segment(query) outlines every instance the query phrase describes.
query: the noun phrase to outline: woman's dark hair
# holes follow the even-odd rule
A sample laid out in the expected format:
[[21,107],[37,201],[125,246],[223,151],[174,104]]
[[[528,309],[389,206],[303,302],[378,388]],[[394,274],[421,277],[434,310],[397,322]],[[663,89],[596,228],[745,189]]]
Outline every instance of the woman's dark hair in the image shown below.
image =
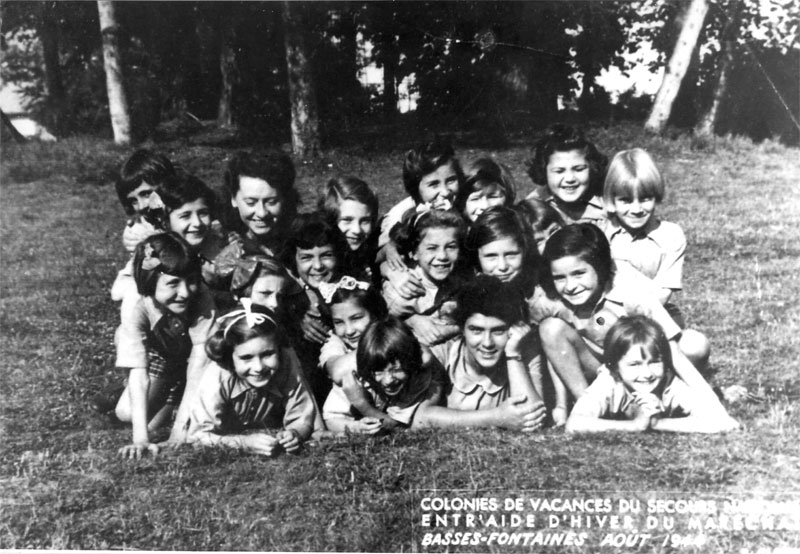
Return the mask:
[[418,341],[409,327],[399,319],[393,316],[388,316],[369,325],[359,340],[356,351],[357,373],[358,377],[367,383],[380,395],[385,398],[384,392],[380,384],[376,381],[374,374],[382,370],[395,361],[399,362],[404,371],[408,374],[410,380],[420,373],[422,368],[422,357],[421,348]]
[[599,151],[594,144],[587,139],[582,131],[576,128],[562,124],[554,124],[547,129],[545,133],[534,145],[531,158],[527,164],[528,174],[535,185],[547,186],[547,168],[551,155],[555,152],[565,152],[573,150],[579,150],[584,154],[590,169],[590,178],[589,191],[591,195],[602,195],[603,186],[608,158]]
[[463,186],[464,182],[463,172],[454,152],[452,145],[439,137],[435,137],[434,141],[423,144],[407,152],[403,163],[403,177],[404,187],[406,191],[417,204],[421,202],[419,190],[420,183],[423,177],[431,173],[441,166],[452,163],[458,178],[459,189]]
[[256,178],[266,181],[269,186],[275,189],[280,196],[283,205],[280,220],[276,227],[280,230],[281,226],[293,220],[300,202],[299,192],[294,187],[296,174],[292,159],[287,155],[277,151],[269,151],[265,153],[245,152],[238,152],[228,163],[224,179],[224,190],[223,206],[225,210],[223,223],[229,229],[239,232],[243,232],[243,224],[236,209],[231,206],[231,200],[239,190],[241,176]]
[[577,257],[591,266],[598,275],[598,284],[602,290],[613,279],[614,269],[608,241],[602,231],[594,225],[589,223],[577,223],[562,228],[552,235],[547,241],[544,252],[540,276],[540,285],[548,296],[555,299],[560,298],[554,286],[552,271],[552,263],[559,259],[572,256]]
[[523,256],[523,262],[519,277],[516,280],[526,296],[530,295],[538,281],[538,274],[541,261],[531,229],[520,215],[512,208],[501,206],[496,206],[485,211],[475,221],[468,234],[466,242],[466,249],[470,264],[477,272],[481,271],[479,256],[480,248],[495,241],[512,238],[520,249]]
[[133,215],[133,209],[127,197],[133,191],[145,182],[155,188],[167,177],[174,175],[175,169],[170,160],[163,155],[155,153],[145,149],[138,149],[123,163],[115,184],[115,188],[120,201],[128,215]]
[[407,258],[414,252],[422,240],[426,230],[433,228],[455,228],[459,246],[462,246],[466,233],[466,223],[461,215],[451,210],[431,210],[418,214],[415,209],[410,209],[403,216],[400,222],[393,227],[390,232],[390,238],[397,246],[398,252]]
[[220,317],[220,324],[214,333],[207,339],[205,348],[209,358],[228,371],[234,371],[232,356],[235,347],[244,343],[254,338],[266,336],[275,336],[278,347],[287,345],[286,338],[281,329],[273,312],[263,306],[253,305],[249,308],[253,313],[265,316],[262,321],[251,327],[244,316],[235,320],[231,323]]
[[143,296],[153,296],[160,274],[167,274],[199,281],[201,267],[199,258],[191,253],[189,245],[177,234],[172,232],[166,232],[149,236],[139,243],[134,251],[133,264],[133,276],[139,293]]
[[665,379],[662,380],[662,384],[668,383],[674,373],[674,369],[669,341],[661,327],[654,320],[642,315],[635,315],[631,316],[624,316],[617,320],[608,331],[604,340],[604,360],[611,373],[618,377],[618,363],[632,347],[640,346],[654,360],[660,360],[663,364],[665,371]]
[[292,273],[297,274],[296,255],[298,249],[310,249],[327,245],[331,245],[338,264],[341,264],[349,247],[344,236],[338,228],[330,223],[319,211],[306,214],[299,214],[293,222],[290,232],[280,256],[282,262]]
[[457,294],[457,307],[453,313],[453,317],[457,325],[463,330],[466,321],[474,314],[481,314],[488,317],[495,317],[511,325],[527,319],[526,309],[527,305],[519,287],[505,284],[495,277],[482,274],[478,274],[460,288]]

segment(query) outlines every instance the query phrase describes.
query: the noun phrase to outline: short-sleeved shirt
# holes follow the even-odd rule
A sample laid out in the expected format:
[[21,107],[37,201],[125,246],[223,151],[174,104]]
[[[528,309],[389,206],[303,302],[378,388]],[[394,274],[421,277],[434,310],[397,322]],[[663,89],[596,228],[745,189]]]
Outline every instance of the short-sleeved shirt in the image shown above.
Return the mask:
[[[411,424],[418,408],[423,401],[429,398],[439,396],[443,387],[444,377],[427,365],[423,370],[411,379],[401,393],[396,398],[385,400],[367,383],[360,382],[371,402],[377,409],[385,412],[394,420],[407,426]],[[363,416],[351,405],[342,386],[334,385],[323,406],[323,420],[340,418],[350,420],[358,420]]]
[[546,186],[538,186],[525,198],[544,202],[551,206],[561,217],[563,221],[566,225],[577,223],[590,223],[601,226],[607,217],[601,196],[591,196],[583,205],[579,205],[572,209],[568,209],[558,202]]
[[[635,418],[634,407],[634,398],[621,381],[617,380],[605,366],[600,366],[597,377],[577,401],[571,414],[601,419],[631,419]],[[677,377],[673,377],[671,381],[665,388],[660,398],[661,408],[660,412],[663,417],[684,417],[690,415],[698,404],[697,398],[686,383]]]
[[317,412],[307,385],[301,374],[297,358],[285,347],[281,352],[281,369],[263,387],[253,388],[235,374],[211,363],[203,374],[195,401],[190,409],[191,418],[189,434],[190,440],[206,444],[215,444],[219,442],[219,436],[227,434],[240,434],[249,430],[280,429],[295,430],[301,439],[307,439],[314,430]]
[[416,203],[409,195],[390,209],[381,220],[380,231],[380,235],[378,241],[378,248],[382,247],[390,241],[389,235],[392,228],[401,221],[403,216],[407,211],[416,207]]
[[549,298],[541,289],[537,289],[529,306],[530,310],[531,320],[537,324],[549,317],[560,318],[575,328],[590,350],[601,360],[603,356],[603,343],[608,330],[620,317],[630,315],[644,315],[652,319],[661,326],[668,339],[673,339],[680,335],[681,329],[673,320],[658,300],[658,290],[649,279],[629,266],[618,266],[613,278],[588,318],[584,319],[580,318],[560,299]]
[[653,217],[641,234],[633,235],[615,221],[609,221],[604,230],[610,244],[612,257],[618,264],[627,263],[652,280],[659,287],[674,290],[682,290],[682,277],[684,257],[686,246],[686,238],[680,226],[676,224],[659,220]]
[[[445,385],[446,404],[447,408],[465,411],[475,411],[496,408],[509,398],[510,391],[507,366],[504,358],[490,373],[480,375],[467,367],[466,347],[461,336],[445,343],[432,347],[431,352],[444,367],[449,382]],[[523,354],[523,361],[531,374],[537,370],[542,357]]]
[[[152,297],[139,295],[135,290],[128,293],[123,300],[121,308],[121,323],[116,336],[117,342],[116,366],[122,368],[146,368],[148,363],[147,355],[148,343],[156,325],[166,314],[156,305]],[[198,350],[202,351],[216,318],[216,311],[213,300],[208,290],[204,285],[200,285],[185,319],[188,334],[192,344],[192,357]]]

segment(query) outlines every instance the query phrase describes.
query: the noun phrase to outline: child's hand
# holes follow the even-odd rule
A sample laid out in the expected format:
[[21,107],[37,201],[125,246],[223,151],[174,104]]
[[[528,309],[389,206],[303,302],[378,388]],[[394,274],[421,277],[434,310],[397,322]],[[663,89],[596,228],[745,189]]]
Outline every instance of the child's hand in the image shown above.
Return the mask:
[[278,439],[266,433],[255,433],[243,436],[243,446],[248,450],[255,453],[271,457],[277,455],[281,448]]
[[520,344],[525,337],[531,332],[531,326],[523,322],[520,322],[509,327],[508,333],[509,337],[505,347],[505,352],[506,356],[520,356]]
[[141,442],[139,443],[134,443],[123,447],[118,451],[120,456],[127,459],[140,459],[145,453],[150,452],[153,457],[157,456],[159,451],[159,447],[157,444],[148,442]]
[[542,403],[535,405],[523,396],[519,396],[510,398],[500,406],[500,417],[499,426],[504,428],[527,432],[531,432],[539,429],[543,426],[546,415],[546,409]]
[[652,418],[658,416],[662,411],[660,400],[654,395],[649,394],[645,395],[641,394],[634,394],[635,405],[633,406],[634,414],[633,422],[636,429],[642,431],[646,431],[652,427]]
[[305,339],[311,342],[322,344],[327,340],[329,331],[327,327],[322,321],[318,306],[312,305],[306,312],[301,321],[300,326]]
[[287,429],[278,434],[277,438],[278,442],[287,453],[295,453],[299,451],[301,444],[300,440],[295,431]]
[[382,427],[382,423],[380,419],[369,417],[365,417],[348,426],[349,429],[360,434],[375,435],[381,431]]
[[397,272],[405,271],[407,269],[403,257],[400,255],[394,242],[390,241],[383,248],[383,253],[386,262],[391,270]]
[[562,406],[557,406],[552,409],[551,416],[554,427],[560,427],[565,425],[567,421],[568,417],[568,412],[566,407]]
[[434,345],[442,342],[451,336],[459,330],[458,326],[451,324],[444,324],[441,320],[437,320],[430,316],[415,315],[408,318],[406,322],[423,345],[428,346]]
[[395,270],[389,271],[386,277],[402,298],[410,300],[424,295],[425,290],[419,278],[414,274],[410,272],[404,267],[400,270]]

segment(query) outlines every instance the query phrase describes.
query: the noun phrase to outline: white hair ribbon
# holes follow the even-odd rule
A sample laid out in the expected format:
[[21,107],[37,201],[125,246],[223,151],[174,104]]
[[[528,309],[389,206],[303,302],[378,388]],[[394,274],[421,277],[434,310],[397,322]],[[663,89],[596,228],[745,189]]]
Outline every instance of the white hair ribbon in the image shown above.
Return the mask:
[[343,276],[338,283],[320,283],[318,289],[322,297],[326,304],[330,304],[332,297],[336,291],[340,289],[347,290],[353,290],[357,289],[366,290],[371,286],[366,282],[360,281],[350,276]]
[[217,319],[221,322],[226,319],[230,319],[225,328],[223,334],[223,338],[227,338],[227,335],[232,326],[244,318],[249,328],[252,328],[265,322],[269,321],[277,325],[274,319],[265,313],[255,312],[252,311],[252,300],[248,298],[243,298],[239,300],[244,308],[236,310],[222,316]]

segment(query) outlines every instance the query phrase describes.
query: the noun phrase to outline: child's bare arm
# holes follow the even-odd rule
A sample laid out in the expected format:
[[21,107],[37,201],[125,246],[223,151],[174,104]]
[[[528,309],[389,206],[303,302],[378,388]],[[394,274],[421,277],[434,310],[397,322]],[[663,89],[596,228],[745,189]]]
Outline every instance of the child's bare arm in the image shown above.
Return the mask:
[[426,346],[430,346],[444,342],[457,335],[460,331],[457,325],[443,323],[441,319],[434,316],[425,316],[417,314],[409,316],[405,321],[409,326],[422,344]]
[[342,387],[346,397],[352,406],[354,408],[365,417],[374,418],[380,420],[392,420],[387,414],[376,408],[370,400],[362,385],[358,381],[353,371],[345,375],[342,381]]
[[382,264],[385,262],[393,271],[403,271],[407,269],[403,258],[398,252],[396,244],[391,240],[384,245],[384,246],[380,248],[375,259]]
[[374,435],[378,433],[382,430],[382,422],[378,419],[370,417],[366,417],[359,420],[355,420],[339,417],[325,419],[326,425],[330,431],[340,435],[348,433]]
[[127,407],[123,401],[118,406],[117,413],[122,420],[130,419],[132,426],[132,443],[120,449],[119,454],[126,458],[140,458],[144,453],[149,451],[155,456],[159,450],[155,444],[151,444],[148,431],[147,410],[147,399],[149,384],[149,377],[145,368],[131,368],[127,388],[128,400]]
[[418,409],[415,418],[415,425],[421,427],[462,428],[467,427],[497,427],[528,432],[538,429],[545,410],[543,405],[533,409],[524,397],[512,397],[497,408],[482,410],[459,410],[439,406],[428,400],[424,401]]
[[735,420],[726,414],[718,414],[714,417],[703,417],[694,415],[680,418],[654,418],[651,428],[656,431],[688,433],[719,433],[733,431],[739,429],[739,423]]
[[421,282],[415,274],[409,271],[407,267],[403,264],[401,269],[396,269],[387,262],[380,263],[380,270],[381,276],[389,282],[396,290],[401,297],[407,300],[411,300],[417,297],[424,295],[425,291]]
[[635,414],[633,419],[623,420],[606,419],[589,414],[581,410],[581,406],[577,403],[575,409],[568,419],[566,425],[566,432],[571,433],[591,433],[615,431],[624,432],[644,432],[651,428],[656,412],[647,407],[634,407]]

